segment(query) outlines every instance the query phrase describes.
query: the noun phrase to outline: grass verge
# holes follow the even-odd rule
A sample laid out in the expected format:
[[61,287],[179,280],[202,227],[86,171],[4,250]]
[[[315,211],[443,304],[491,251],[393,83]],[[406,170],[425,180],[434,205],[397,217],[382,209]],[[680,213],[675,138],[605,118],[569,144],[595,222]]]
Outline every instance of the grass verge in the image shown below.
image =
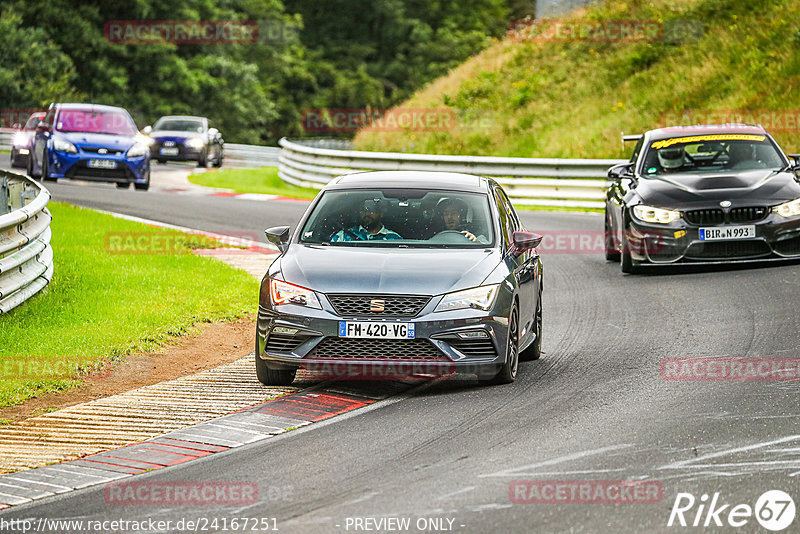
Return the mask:
[[197,323],[236,319],[254,311],[257,302],[258,284],[250,275],[211,258],[192,255],[191,248],[214,248],[216,243],[174,231],[155,228],[61,203],[51,203],[55,273],[47,289],[0,319],[0,370],[4,379],[0,382],[0,406],[9,406],[48,392],[68,389],[79,384],[81,375],[101,368],[117,358],[136,351],[150,351],[166,343],[170,338],[185,334]]
[[229,169],[215,170],[202,173],[193,173],[188,177],[191,182],[203,186],[230,189],[238,193],[251,193],[270,194],[303,199],[313,199],[318,191],[314,189],[299,187],[286,183],[277,176],[277,167],[263,167],[254,169]]

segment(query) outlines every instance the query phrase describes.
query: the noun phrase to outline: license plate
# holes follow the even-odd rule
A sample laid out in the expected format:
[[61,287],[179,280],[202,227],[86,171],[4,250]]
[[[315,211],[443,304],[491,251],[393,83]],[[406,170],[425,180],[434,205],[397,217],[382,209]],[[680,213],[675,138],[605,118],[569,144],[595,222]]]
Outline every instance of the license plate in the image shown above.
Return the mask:
[[339,337],[354,338],[398,339],[411,339],[415,338],[415,323],[409,323],[364,322],[343,321],[339,321]]
[[745,225],[743,226],[709,227],[699,229],[699,239],[702,241],[729,240],[748,239],[756,237],[755,225]]
[[161,148],[159,152],[163,155],[178,155],[179,151],[180,150],[177,147],[173,148]]
[[87,162],[88,167],[94,168],[105,169],[115,169],[117,165],[117,162],[112,160],[92,159]]

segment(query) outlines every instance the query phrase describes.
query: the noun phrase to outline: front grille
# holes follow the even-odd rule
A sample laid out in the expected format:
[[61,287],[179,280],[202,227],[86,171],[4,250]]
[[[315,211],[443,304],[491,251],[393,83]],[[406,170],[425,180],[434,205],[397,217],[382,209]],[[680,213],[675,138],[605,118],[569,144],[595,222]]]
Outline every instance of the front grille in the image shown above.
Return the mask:
[[494,358],[498,355],[494,345],[490,339],[474,339],[466,340],[460,339],[458,340],[447,341],[452,347],[463,354],[468,357],[481,358]]
[[[376,295],[332,294],[328,298],[337,313],[342,316],[377,317],[412,317],[418,315],[432,297],[426,296]],[[372,301],[383,301],[384,311],[371,311]]]
[[305,338],[299,338],[291,335],[277,334],[273,333],[268,336],[266,347],[266,351],[271,352],[291,352],[306,340]]
[[741,207],[731,209],[727,216],[722,209],[703,209],[686,211],[684,214],[685,219],[691,224],[698,225],[718,225],[726,222],[733,223],[742,223],[755,222],[765,219],[769,213],[769,209],[762,206],[756,206],[752,207]]
[[772,252],[766,242],[758,240],[742,240],[740,241],[729,241],[707,242],[694,243],[687,251],[686,257],[692,259],[702,259],[707,260],[711,259],[750,258],[768,255]]
[[777,242],[773,245],[777,252],[784,255],[796,255],[800,254],[800,236],[796,236],[789,239],[782,240]]
[[759,206],[760,207],[745,207],[732,209],[729,214],[729,221],[733,223],[739,223],[756,222],[766,218],[769,212],[768,208]]
[[690,224],[699,225],[714,225],[723,223],[725,219],[724,213],[722,209],[701,209],[699,210],[693,210],[685,212],[684,217]]
[[82,160],[75,163],[65,174],[66,178],[100,179],[126,181],[134,180],[134,176],[125,163],[117,162],[117,168],[113,169],[103,169],[91,168],[87,166],[86,160]]
[[[90,153],[101,153],[99,152],[103,147],[97,148],[99,147],[80,147],[83,152]],[[102,149],[107,151],[102,154],[109,155],[117,155],[122,153],[122,150],[110,149]]]
[[347,360],[348,359],[360,360],[449,361],[432,343],[424,339],[396,340],[374,339],[363,339],[326,337],[308,354],[307,358]]

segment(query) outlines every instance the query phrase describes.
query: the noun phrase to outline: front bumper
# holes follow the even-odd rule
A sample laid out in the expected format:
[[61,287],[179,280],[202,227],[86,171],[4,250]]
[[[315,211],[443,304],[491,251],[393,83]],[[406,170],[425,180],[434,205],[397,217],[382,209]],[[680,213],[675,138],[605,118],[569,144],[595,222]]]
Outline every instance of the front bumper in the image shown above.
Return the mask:
[[[150,145],[151,158],[163,161],[201,161],[206,147],[194,148],[189,146],[180,141],[174,141],[173,145],[165,147],[162,142],[157,139]],[[170,154],[170,149],[177,149],[177,154]],[[168,153],[166,154],[162,153],[165,149]]]
[[[257,355],[273,369],[304,369],[321,371],[331,378],[346,378],[354,376],[353,369],[370,370],[360,376],[368,375],[373,378],[402,376],[411,374],[446,375],[455,372],[478,374],[492,373],[505,362],[510,299],[499,296],[493,309],[488,312],[470,309],[433,313],[442,297],[433,297],[417,316],[409,318],[344,317],[337,314],[324,296],[318,293],[323,309],[319,310],[290,304],[271,308],[260,306],[257,324]],[[415,339],[384,340],[343,338],[339,337],[339,321],[375,321],[389,323],[414,323]],[[296,330],[295,334],[287,334],[285,329]],[[283,329],[283,333],[274,332],[276,328]]]
[[27,167],[29,156],[30,151],[29,147],[25,146],[12,146],[10,160],[11,166],[14,167],[24,168]]
[[[48,172],[51,178],[61,178],[120,183],[143,183],[147,181],[149,168],[149,159],[147,155],[136,157],[129,157],[123,152],[112,154],[102,154],[85,151],[79,147],[77,153],[62,152],[54,150],[48,150]],[[115,168],[111,169],[89,167],[89,160],[105,160],[115,162]]]
[[761,221],[730,224],[705,225],[701,227],[717,227],[751,225],[755,226],[756,238],[746,239],[707,241],[700,240],[699,232],[701,225],[690,224],[682,219],[667,226],[663,225],[649,224],[636,220],[631,221],[627,238],[632,260],[641,263],[664,264],[687,263],[722,263],[790,259],[800,259],[800,219],[787,219],[775,213],[770,213]]

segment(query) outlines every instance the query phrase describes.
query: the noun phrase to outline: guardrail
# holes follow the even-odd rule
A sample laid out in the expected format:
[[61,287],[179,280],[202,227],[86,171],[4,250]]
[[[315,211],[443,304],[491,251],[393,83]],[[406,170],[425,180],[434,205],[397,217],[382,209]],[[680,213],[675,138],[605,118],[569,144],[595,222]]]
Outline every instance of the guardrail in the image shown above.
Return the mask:
[[265,166],[277,166],[281,149],[277,147],[272,147],[249,145],[225,143],[224,148],[224,166],[247,168]]
[[0,315],[7,313],[43,289],[52,280],[53,270],[53,252],[50,245],[51,235],[50,222],[52,217],[46,206],[50,199],[50,192],[38,183],[24,176],[0,170]]
[[588,208],[602,208],[604,204],[608,168],[625,160],[611,159],[556,159],[439,155],[356,151],[331,148],[318,141],[291,141],[285,138],[279,141],[281,148],[278,176],[284,181],[301,186],[319,189],[335,177],[345,174],[367,170],[398,170],[459,172],[493,177],[502,184],[515,204],[524,205]]

